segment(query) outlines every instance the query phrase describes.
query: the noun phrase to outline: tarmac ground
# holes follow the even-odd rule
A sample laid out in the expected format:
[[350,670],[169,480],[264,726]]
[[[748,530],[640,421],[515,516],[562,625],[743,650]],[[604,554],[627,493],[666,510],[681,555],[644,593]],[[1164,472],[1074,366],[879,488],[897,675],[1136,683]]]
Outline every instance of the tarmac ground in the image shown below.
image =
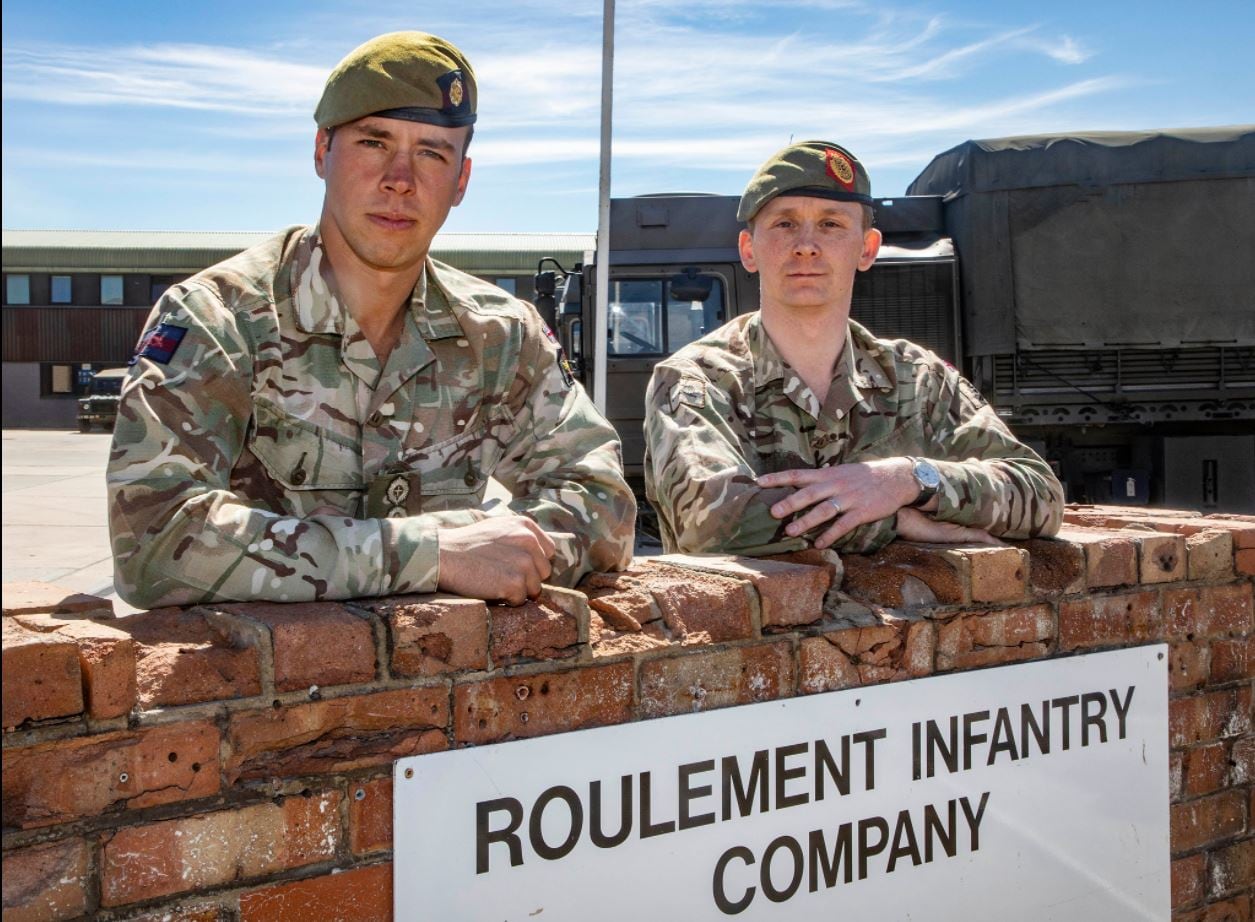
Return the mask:
[[[2,582],[46,581],[74,592],[82,592],[111,599],[118,615],[137,611],[115,595],[107,521],[107,502],[104,474],[111,442],[110,432],[81,433],[77,431],[5,429],[2,434],[0,489],[4,494],[0,510],[2,561]],[[641,542],[636,549],[638,557],[658,553],[661,548]],[[488,492],[492,497],[494,484],[503,496],[509,495],[495,481]]]
[[75,591],[111,598],[119,615],[135,610],[116,598],[108,533],[104,474],[112,435],[103,432],[81,433],[77,431],[5,429],[2,434],[0,487],[3,497],[0,513],[3,582],[44,581]]

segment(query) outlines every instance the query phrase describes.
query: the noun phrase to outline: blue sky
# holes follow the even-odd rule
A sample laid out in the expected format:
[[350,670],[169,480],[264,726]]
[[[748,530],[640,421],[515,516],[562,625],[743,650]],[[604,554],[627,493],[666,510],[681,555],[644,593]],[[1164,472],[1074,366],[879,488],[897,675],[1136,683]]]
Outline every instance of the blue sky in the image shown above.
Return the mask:
[[[470,191],[445,228],[460,231],[591,231],[596,225],[601,0],[468,0],[442,5],[374,0],[369,4],[284,0],[203,3],[5,1],[3,9],[3,227],[8,228],[267,230],[317,219],[322,187],[312,171],[313,108],[328,70],[353,46],[377,33],[413,27],[445,35],[468,54],[479,76],[480,104]],[[1248,59],[1255,18],[1254,0],[1036,3],[928,0],[618,0],[613,192],[617,196],[666,191],[740,192],[756,165],[791,139],[824,138],[844,143],[868,165],[876,195],[898,195],[933,155],[967,139],[1017,134],[1234,124],[1255,121],[1255,71]]]

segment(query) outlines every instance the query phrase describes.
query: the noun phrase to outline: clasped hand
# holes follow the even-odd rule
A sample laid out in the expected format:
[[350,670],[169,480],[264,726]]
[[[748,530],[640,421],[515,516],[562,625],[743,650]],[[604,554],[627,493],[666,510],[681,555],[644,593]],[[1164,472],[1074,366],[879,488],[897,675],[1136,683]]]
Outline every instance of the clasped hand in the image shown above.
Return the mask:
[[859,526],[898,514],[897,529],[899,537],[922,542],[999,544],[984,530],[936,520],[924,514],[937,506],[935,497],[920,510],[907,506],[919,496],[919,488],[912,473],[912,461],[905,456],[819,468],[792,469],[758,476],[757,483],[762,488],[792,487],[794,491],[771,507],[771,514],[779,520],[806,511],[785,527],[786,534],[795,538],[829,523],[813,542],[814,548],[826,548]]

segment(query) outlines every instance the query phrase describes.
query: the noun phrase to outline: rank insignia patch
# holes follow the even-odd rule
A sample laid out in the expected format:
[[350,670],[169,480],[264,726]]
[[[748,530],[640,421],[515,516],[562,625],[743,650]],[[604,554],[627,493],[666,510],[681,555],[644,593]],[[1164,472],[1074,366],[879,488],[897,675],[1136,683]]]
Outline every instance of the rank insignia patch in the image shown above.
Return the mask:
[[848,158],[840,152],[832,149],[826,149],[826,170],[830,176],[849,191],[853,191],[855,176],[854,168]]
[[187,332],[187,328],[167,323],[162,323],[150,329],[143,334],[128,365],[134,365],[142,357],[164,365],[169,364]]

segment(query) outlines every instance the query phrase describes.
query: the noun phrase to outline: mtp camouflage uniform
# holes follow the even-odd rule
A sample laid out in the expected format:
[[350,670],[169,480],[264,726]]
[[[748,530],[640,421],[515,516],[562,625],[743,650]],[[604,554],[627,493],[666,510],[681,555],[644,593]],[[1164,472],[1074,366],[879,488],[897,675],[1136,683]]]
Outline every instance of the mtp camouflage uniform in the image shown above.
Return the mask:
[[[763,328],[759,313],[749,313],[694,342],[657,365],[647,394],[645,475],[648,498],[659,516],[664,548],[669,552],[721,552],[748,555],[777,553],[809,546],[807,538],[785,536],[786,521],[773,518],[769,507],[792,493],[792,488],[759,489],[755,477],[765,473],[902,456],[930,459],[943,476],[935,519],[981,528],[1010,539],[1053,534],[1061,523],[1062,488],[1048,465],[1029,448],[1018,442],[973,386],[936,355],[909,342],[879,340],[851,320],[828,394],[822,403],[782,358]],[[895,536],[892,518],[857,527],[833,546],[838,550],[862,552],[877,549]],[[831,523],[825,523],[808,537],[813,540]]]
[[471,276],[429,259],[407,307],[400,341],[383,364],[340,299],[316,229],[293,228],[170,289],[157,304],[122,397],[108,470],[111,533],[119,594],[134,605],[149,606],[232,599],[296,601],[435,591],[438,583],[438,528],[468,524],[494,513],[481,508],[490,474],[512,492],[513,502],[495,512],[525,515],[554,536],[557,545],[552,582],[571,585],[590,569],[616,569],[630,560],[636,507],[622,476],[618,439],[570,374],[546,327],[532,307]]

